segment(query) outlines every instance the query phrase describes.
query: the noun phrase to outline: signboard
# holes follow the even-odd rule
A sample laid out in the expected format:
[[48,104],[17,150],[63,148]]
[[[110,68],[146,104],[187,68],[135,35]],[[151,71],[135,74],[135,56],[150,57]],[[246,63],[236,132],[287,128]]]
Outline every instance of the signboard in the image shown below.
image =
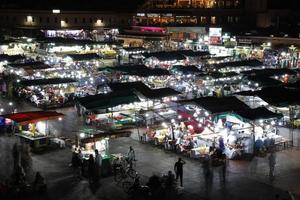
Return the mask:
[[222,43],[222,28],[209,28],[209,38],[210,44],[217,45]]

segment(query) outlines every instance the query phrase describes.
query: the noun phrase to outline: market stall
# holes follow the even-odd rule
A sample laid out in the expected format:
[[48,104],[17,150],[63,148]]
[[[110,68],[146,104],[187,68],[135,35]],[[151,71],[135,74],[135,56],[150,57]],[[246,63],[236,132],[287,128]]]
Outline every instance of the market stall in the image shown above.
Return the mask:
[[150,87],[155,88],[164,87],[169,79],[171,74],[170,74],[168,70],[157,68],[151,68],[147,67],[144,65],[120,65],[122,66],[107,67],[97,69],[101,72],[111,80],[114,82],[128,82],[141,81],[146,84],[152,86]]
[[61,113],[50,111],[44,112],[46,111],[37,111],[33,112],[27,112],[8,114],[1,116],[6,119],[6,126],[11,126],[16,136],[20,137],[21,141],[29,144],[33,149],[37,149],[45,147],[49,145],[50,141],[50,131],[48,125],[48,120],[62,120],[63,114]]
[[[202,151],[204,147],[218,148],[231,159],[238,158],[248,154],[253,154],[255,150],[259,151],[263,148],[267,149],[272,146],[286,141],[283,137],[278,135],[275,126],[276,120],[281,118],[282,115],[274,113],[262,107],[254,109],[249,108],[246,104],[234,97],[225,97],[221,98],[211,97],[202,97],[204,98],[195,99],[183,102],[189,102],[197,106],[193,115],[197,117],[197,121],[200,122],[206,121],[206,123],[201,125],[204,129],[200,135],[195,135],[196,145],[199,151]],[[266,143],[258,147],[254,146],[258,140]],[[194,150],[192,155],[202,154]],[[199,146],[196,144],[202,144]]]
[[43,79],[25,80],[17,81],[15,89],[17,95],[26,99],[33,103],[38,107],[47,108],[59,107],[68,105],[72,105],[74,99],[77,94],[76,80],[69,78],[54,78],[50,79]]

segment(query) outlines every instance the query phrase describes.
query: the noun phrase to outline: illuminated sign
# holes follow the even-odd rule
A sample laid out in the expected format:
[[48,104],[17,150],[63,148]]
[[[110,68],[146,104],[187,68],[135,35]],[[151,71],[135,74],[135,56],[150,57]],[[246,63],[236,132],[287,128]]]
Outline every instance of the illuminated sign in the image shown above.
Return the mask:
[[148,13],[147,16],[150,17],[159,17],[160,15],[161,14],[152,13]]
[[222,28],[209,28],[209,37],[221,37],[222,35]]
[[210,44],[217,45],[222,43],[222,39],[221,41],[222,35],[222,28],[209,28],[209,40]]

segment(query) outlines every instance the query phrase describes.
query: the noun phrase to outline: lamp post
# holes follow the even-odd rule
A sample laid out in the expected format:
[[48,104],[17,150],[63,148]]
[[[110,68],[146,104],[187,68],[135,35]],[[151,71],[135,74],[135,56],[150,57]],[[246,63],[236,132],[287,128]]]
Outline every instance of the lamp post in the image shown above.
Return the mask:
[[14,112],[13,102],[9,102],[8,104],[11,109],[11,113],[15,113]]

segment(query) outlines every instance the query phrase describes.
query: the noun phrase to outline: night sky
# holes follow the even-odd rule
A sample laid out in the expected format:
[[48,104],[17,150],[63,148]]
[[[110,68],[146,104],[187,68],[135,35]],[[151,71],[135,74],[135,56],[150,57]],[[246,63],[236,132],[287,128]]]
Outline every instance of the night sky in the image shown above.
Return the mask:
[[[50,10],[55,8],[63,10],[97,10],[101,11],[108,10],[113,10],[117,11],[120,10],[129,11],[133,11],[137,9],[141,5],[147,0],[0,0],[0,7],[3,8],[35,9],[39,9]],[[300,10],[300,0],[268,0],[269,8],[274,9],[287,9]]]
[[135,10],[138,6],[142,4],[144,0],[0,0],[0,4],[2,8],[9,8],[32,9],[39,9],[50,10],[55,8],[63,10],[121,10],[128,11]]

